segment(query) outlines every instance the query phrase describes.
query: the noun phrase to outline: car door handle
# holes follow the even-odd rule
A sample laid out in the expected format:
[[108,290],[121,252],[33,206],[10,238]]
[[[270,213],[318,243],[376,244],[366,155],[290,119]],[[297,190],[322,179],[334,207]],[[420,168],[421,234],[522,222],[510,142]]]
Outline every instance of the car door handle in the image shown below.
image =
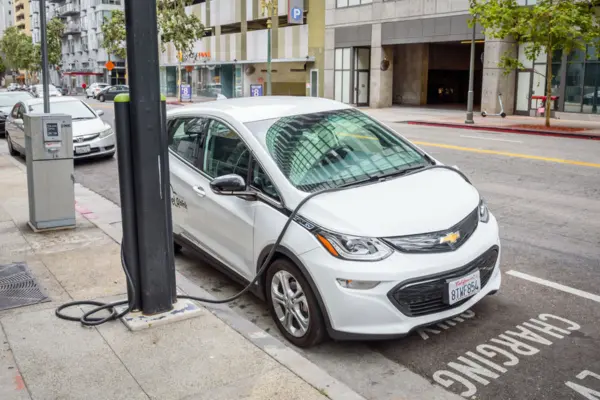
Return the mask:
[[203,197],[206,195],[206,194],[203,188],[199,186],[193,186],[193,190],[198,196]]

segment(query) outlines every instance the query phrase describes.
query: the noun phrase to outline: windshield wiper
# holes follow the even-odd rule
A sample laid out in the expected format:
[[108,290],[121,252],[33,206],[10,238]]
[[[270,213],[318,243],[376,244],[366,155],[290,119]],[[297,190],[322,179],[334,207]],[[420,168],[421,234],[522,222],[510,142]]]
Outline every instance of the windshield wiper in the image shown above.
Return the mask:
[[378,181],[382,181],[389,177],[396,176],[401,176],[413,171],[419,170],[427,167],[427,165],[420,165],[411,167],[400,170],[393,171],[374,175],[370,175],[365,178],[353,182],[349,182],[339,186],[341,187],[345,187],[357,185]]

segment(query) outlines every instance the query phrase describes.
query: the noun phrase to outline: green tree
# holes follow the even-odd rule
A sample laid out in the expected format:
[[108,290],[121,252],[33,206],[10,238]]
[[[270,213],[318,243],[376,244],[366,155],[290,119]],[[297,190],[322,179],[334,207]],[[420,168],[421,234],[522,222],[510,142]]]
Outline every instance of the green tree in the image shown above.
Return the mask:
[[53,18],[48,22],[47,27],[47,38],[48,60],[48,64],[51,66],[57,66],[61,64],[62,56],[62,37],[64,33],[65,28],[65,24],[58,18]]
[[[524,53],[528,60],[534,61],[545,52],[547,61],[546,86],[545,124],[548,128],[550,124],[552,65],[552,55],[556,52],[563,52],[568,53],[577,49],[585,51],[587,45],[595,42],[600,36],[600,30],[594,6],[597,0],[537,0],[537,4],[530,6],[520,6],[516,0],[472,0],[470,12],[474,17],[471,24],[476,20],[484,28],[486,37],[502,39],[512,36],[519,45],[524,46]],[[507,74],[516,69],[525,69],[522,63],[516,58],[507,53],[501,57],[499,65]]]
[[24,39],[25,35],[15,26],[13,26],[6,29],[0,41],[0,50],[4,54],[7,64],[12,68],[16,69],[20,69],[21,67],[22,60],[19,58],[21,53],[20,50],[21,43]]
[[125,17],[125,13],[121,10],[113,10],[109,19],[105,17],[101,28],[103,35],[102,42],[102,46],[106,49],[110,59],[111,54],[123,59],[126,59],[126,40]]
[[185,8],[194,2],[191,0],[157,0],[157,17],[159,30],[161,50],[164,52],[168,43],[173,44],[178,56],[178,97],[181,101],[181,91],[179,87],[181,83],[181,63],[184,58],[188,58],[193,55],[193,47],[195,42],[204,36],[204,27],[199,18],[195,15],[186,13]]

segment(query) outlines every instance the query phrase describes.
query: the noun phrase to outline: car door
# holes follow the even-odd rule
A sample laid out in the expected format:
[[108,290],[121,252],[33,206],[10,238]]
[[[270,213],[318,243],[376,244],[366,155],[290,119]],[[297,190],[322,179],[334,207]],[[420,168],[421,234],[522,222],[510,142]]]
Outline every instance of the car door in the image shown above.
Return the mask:
[[202,231],[202,239],[214,257],[228,266],[241,276],[247,279],[253,279],[255,271],[253,260],[253,233],[255,209],[255,201],[249,200],[234,196],[226,196],[215,194],[209,186],[212,179],[227,174],[235,173],[247,180],[251,155],[250,150],[237,132],[225,122],[210,118],[206,138],[203,142],[203,162],[202,169],[204,175],[197,190],[201,199],[206,218]]
[[201,248],[205,249],[205,244],[200,241],[201,236],[200,231],[206,223],[204,210],[201,203],[201,199],[194,189],[202,179],[200,168],[202,164],[201,157],[201,149],[200,145],[206,133],[206,119],[202,118],[185,117],[172,119],[168,124],[169,138],[171,198],[173,225],[173,233],[190,241]]
[[25,109],[23,103],[17,103],[14,107],[9,118],[9,123],[7,128],[8,134],[9,132],[11,142],[14,148],[23,154],[25,151],[25,143],[24,124],[23,117]]
[[106,92],[105,97],[106,100],[114,100],[114,99],[118,93],[118,87],[116,86],[112,86],[114,87],[110,87]]

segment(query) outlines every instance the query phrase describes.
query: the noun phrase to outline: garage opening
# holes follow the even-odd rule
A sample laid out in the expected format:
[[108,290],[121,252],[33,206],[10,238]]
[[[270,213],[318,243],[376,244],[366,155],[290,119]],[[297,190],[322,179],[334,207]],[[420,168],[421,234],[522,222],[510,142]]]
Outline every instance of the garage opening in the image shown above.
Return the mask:
[[[425,106],[429,105],[447,108],[456,108],[465,107],[467,103],[470,57],[470,41],[463,42],[421,43],[395,45],[394,53],[393,102],[397,104]],[[484,41],[476,41],[474,92],[474,104],[477,108],[481,102],[483,67],[482,57],[484,48]]]
[[[462,106],[467,104],[470,61],[470,51],[471,45],[470,41],[454,43],[429,43],[429,59],[427,85],[427,105],[437,105],[441,104]],[[474,80],[474,105],[478,106],[481,102],[482,80],[483,62],[482,64],[483,43],[476,43],[475,71]]]

